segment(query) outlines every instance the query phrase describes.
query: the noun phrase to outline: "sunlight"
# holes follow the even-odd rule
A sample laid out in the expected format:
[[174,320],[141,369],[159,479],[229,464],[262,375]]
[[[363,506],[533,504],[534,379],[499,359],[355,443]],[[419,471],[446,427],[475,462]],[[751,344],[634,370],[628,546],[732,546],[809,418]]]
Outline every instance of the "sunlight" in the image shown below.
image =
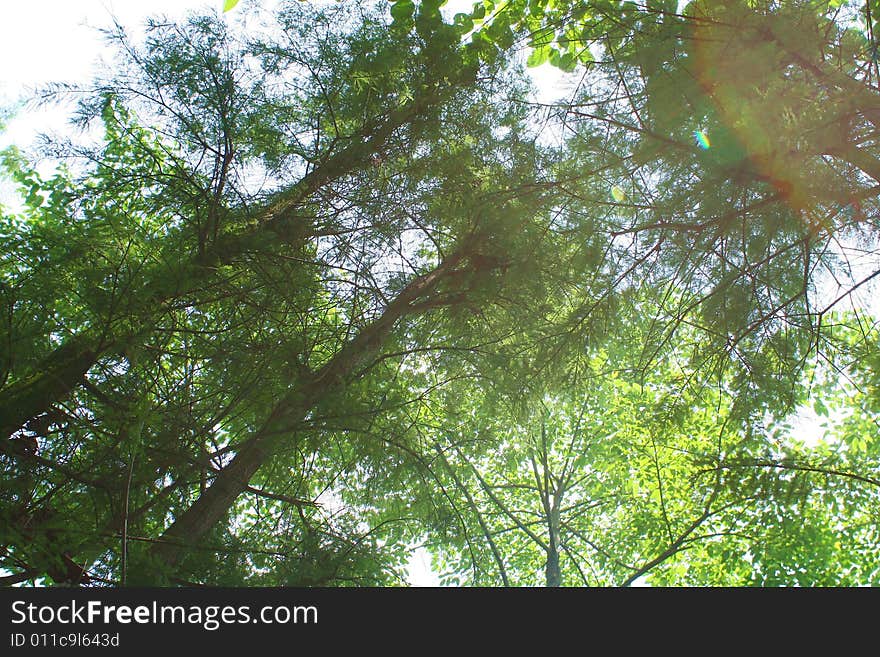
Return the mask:
[[410,586],[417,587],[435,587],[440,585],[440,580],[436,573],[432,570],[431,563],[431,555],[425,547],[419,546],[412,552],[407,565],[407,580]]

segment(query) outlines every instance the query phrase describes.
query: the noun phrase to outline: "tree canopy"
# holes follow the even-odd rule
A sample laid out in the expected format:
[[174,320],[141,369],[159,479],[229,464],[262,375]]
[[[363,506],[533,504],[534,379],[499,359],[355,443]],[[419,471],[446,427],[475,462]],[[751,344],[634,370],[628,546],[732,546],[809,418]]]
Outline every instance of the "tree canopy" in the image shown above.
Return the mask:
[[[237,6],[258,20],[242,31],[225,11],[150,22],[142,40],[118,26],[106,32],[118,55],[104,76],[86,85],[58,85],[41,91],[42,101],[75,100],[74,121],[96,139],[45,139],[40,152],[5,151],[3,167],[20,191],[21,206],[0,211],[0,471],[0,564],[5,582],[80,585],[382,586],[406,584],[406,564],[416,545],[427,548],[442,582],[463,585],[859,585],[880,583],[880,357],[877,313],[880,86],[873,3],[808,0],[670,3],[561,0],[483,0],[455,15],[439,1],[282,2],[275,13]],[[554,102],[538,102],[526,69],[549,65],[566,73],[567,92]],[[51,177],[36,172],[40,156],[62,162]]]

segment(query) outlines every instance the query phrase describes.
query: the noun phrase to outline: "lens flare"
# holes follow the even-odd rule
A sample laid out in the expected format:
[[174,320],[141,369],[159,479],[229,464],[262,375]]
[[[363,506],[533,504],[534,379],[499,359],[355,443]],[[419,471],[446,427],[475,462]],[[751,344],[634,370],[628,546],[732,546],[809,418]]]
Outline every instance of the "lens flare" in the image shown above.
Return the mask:
[[624,201],[626,199],[626,195],[624,191],[621,187],[615,185],[611,189],[611,194],[615,201],[619,203]]
[[701,149],[705,150],[710,149],[711,143],[707,134],[704,130],[694,130],[693,135],[696,143]]

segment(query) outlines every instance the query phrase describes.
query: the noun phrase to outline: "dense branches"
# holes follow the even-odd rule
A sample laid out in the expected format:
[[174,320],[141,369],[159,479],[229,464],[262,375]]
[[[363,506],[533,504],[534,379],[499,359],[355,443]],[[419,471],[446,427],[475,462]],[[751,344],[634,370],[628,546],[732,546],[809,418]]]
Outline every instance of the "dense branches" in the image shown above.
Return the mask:
[[[4,164],[21,189],[23,210],[4,211],[0,225],[0,470],[9,484],[2,495],[0,542],[9,583],[45,578],[57,584],[181,583],[338,585],[400,583],[410,546],[425,541],[448,580],[474,584],[623,585],[643,582],[704,584],[876,582],[877,330],[865,297],[877,277],[877,80],[865,32],[841,3],[694,3],[681,10],[667,3],[485,2],[445,23],[437,1],[391,5],[283,3],[277,14],[243,35],[216,16],[195,16],[180,25],[154,20],[141,44],[117,27],[106,34],[120,52],[112,75],[87,87],[54,87],[46,95],[77,97],[79,122],[104,130],[97,145],[50,142],[47,153],[68,163],[45,179],[21,153],[8,150]],[[577,74],[570,96],[553,106],[537,105],[515,63],[520,54]],[[830,418],[826,441],[800,441],[795,428],[808,403]]]

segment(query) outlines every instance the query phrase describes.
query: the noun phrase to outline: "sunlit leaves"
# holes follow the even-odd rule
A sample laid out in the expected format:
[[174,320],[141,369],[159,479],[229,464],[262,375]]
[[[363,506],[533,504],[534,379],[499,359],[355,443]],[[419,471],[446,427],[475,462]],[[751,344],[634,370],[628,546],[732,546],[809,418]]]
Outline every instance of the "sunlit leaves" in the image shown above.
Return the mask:
[[530,67],[536,67],[541,65],[548,61],[551,51],[548,47],[538,47],[531,52],[527,60],[527,65]]

